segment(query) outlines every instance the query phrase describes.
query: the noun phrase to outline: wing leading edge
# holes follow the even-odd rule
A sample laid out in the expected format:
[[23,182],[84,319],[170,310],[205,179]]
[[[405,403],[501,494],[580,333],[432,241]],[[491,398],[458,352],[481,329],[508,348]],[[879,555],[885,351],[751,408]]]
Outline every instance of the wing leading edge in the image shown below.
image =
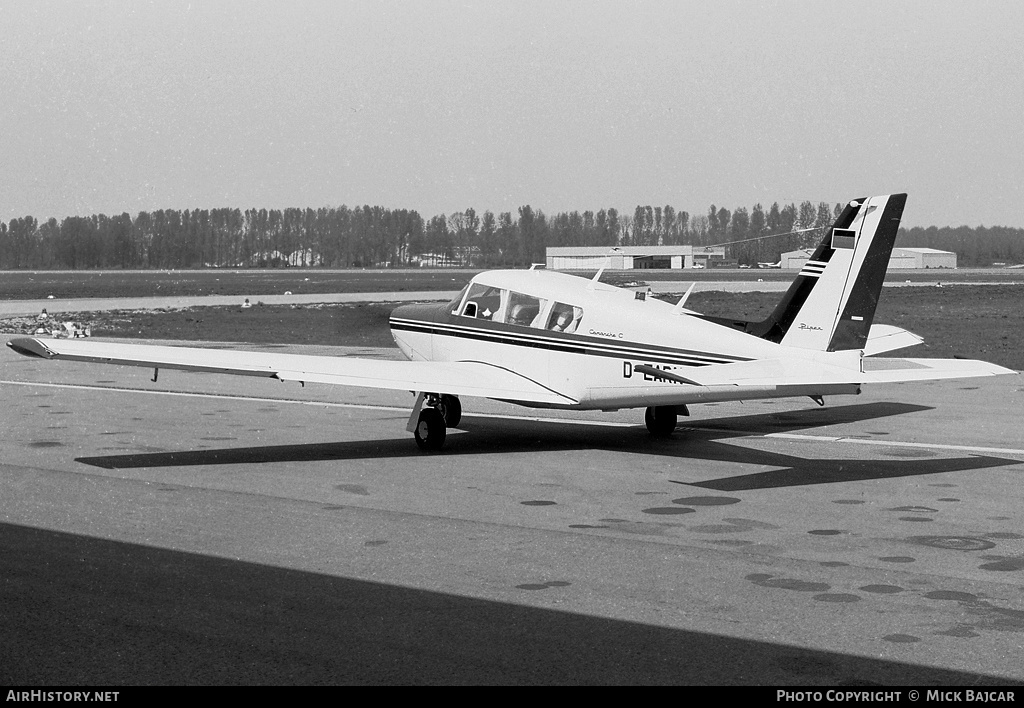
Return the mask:
[[20,354],[48,359],[102,363],[273,378],[281,380],[412,391],[427,391],[534,403],[572,405],[578,400],[508,369],[479,361],[444,362],[396,361],[224,350],[72,340],[45,341],[34,338],[16,338],[7,345]]

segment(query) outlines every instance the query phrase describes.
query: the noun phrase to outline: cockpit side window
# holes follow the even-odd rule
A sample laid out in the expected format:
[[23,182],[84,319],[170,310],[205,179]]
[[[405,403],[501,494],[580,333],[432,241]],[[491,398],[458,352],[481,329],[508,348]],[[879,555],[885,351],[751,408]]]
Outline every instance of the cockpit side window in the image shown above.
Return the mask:
[[503,303],[508,300],[508,291],[478,283],[471,283],[461,312],[462,316],[488,320],[495,319],[495,315],[501,312]]
[[551,309],[546,328],[553,331],[570,333],[575,332],[583,315],[583,308],[557,302],[555,302]]
[[509,292],[508,306],[504,321],[509,324],[524,326],[539,326],[539,318],[546,301],[537,297],[515,292]]

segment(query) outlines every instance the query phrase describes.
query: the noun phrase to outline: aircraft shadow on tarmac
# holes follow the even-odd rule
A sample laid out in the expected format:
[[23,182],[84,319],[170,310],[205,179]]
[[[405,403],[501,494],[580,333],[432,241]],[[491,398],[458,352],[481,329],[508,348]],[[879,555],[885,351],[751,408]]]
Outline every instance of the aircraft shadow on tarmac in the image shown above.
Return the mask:
[[524,684],[827,685],[836,686],[930,685],[1016,685],[1015,677],[1001,677],[603,617],[362,580],[0,522],[0,551],[10,583],[0,608],[4,639],[0,644],[0,677],[9,685],[167,685]]
[[[975,455],[943,458],[928,450],[891,448],[870,459],[808,458],[732,444],[729,439],[848,423],[930,410],[925,406],[888,402],[862,404],[700,420],[691,428],[683,428],[668,439],[652,439],[644,428],[502,418],[467,414],[458,428],[463,432],[452,434],[442,455],[455,456],[577,450],[600,450],[765,467],[772,469],[708,480],[671,480],[679,483],[723,492],[905,477],[1022,464],[1021,460]],[[326,461],[331,460],[416,457],[424,455],[408,437],[392,439],[144,453],[75,458],[78,462],[107,469]]]

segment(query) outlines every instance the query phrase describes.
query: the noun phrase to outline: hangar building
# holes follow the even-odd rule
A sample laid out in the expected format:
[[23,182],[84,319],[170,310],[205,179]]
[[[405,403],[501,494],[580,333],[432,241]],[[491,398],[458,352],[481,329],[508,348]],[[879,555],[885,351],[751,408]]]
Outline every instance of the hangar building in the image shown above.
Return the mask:
[[602,267],[612,269],[673,269],[713,267],[715,261],[725,260],[725,246],[705,247],[682,245],[669,246],[575,247],[547,247],[546,252],[546,264],[548,269],[557,270],[596,270]]
[[[921,269],[930,268],[957,268],[957,253],[928,248],[894,248],[889,267],[894,268],[900,267]],[[897,265],[895,262],[898,257],[906,265]]]
[[783,269],[799,269],[803,267],[810,258],[813,253],[813,249],[801,249],[795,251],[787,252],[781,254],[781,263],[780,267]]
[[[957,268],[957,253],[928,248],[894,248],[892,252],[888,266],[889,270],[898,269]],[[802,268],[812,254],[812,250],[804,249],[781,254],[781,268],[796,269]]]

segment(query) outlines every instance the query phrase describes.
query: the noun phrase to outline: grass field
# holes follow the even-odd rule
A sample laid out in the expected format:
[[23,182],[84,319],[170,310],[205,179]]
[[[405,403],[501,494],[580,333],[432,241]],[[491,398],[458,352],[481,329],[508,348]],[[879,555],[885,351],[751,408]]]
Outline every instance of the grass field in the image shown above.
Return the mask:
[[[1020,371],[1024,368],[1024,287],[1015,285],[995,286],[954,285],[941,287],[884,288],[873,321],[904,328],[924,338],[924,344],[893,353],[896,356],[950,358],[957,356],[985,360]],[[687,306],[706,314],[735,316],[741,319],[759,320],[768,315],[780,297],[778,293],[715,293],[694,293]]]
[[477,271],[449,270],[328,270],[309,268],[286,268],[281,269],[171,271],[7,271],[0,273],[0,300],[45,299],[51,295],[57,299],[165,296],[169,297],[215,295],[251,297],[289,292],[296,294],[311,294],[357,292],[398,292],[444,290],[459,290]]
[[[398,292],[460,289],[478,271],[469,269],[419,270],[328,270],[316,268],[287,268],[242,270],[212,269],[191,271],[0,271],[0,300],[23,300],[46,299],[49,295],[62,300],[79,298],[218,295],[249,297],[290,292],[297,294],[360,292]],[[629,282],[698,281],[792,281],[796,275],[795,271],[726,269],[692,270],[657,270],[605,271],[601,281],[618,285]],[[893,271],[888,274],[887,282],[900,282],[907,279],[917,282],[967,282],[990,281],[1024,283],[1024,269],[962,269],[956,270]],[[591,277],[593,272],[580,271],[581,277]]]
[[[388,330],[388,318],[393,305],[375,304],[346,305],[341,304],[237,307],[199,307],[169,311],[155,310],[64,314],[61,319],[80,321],[91,326],[94,336],[227,342],[320,344],[382,347],[395,346]],[[958,286],[885,288],[874,321],[903,327],[925,338],[925,344],[896,353],[902,356],[979,358],[1018,370],[1024,370],[1024,287],[1018,286]],[[707,292],[693,294],[686,306],[706,314],[757,320],[766,316],[782,295],[778,293],[741,293]],[[0,320],[0,333],[31,334],[37,324],[31,317]]]

